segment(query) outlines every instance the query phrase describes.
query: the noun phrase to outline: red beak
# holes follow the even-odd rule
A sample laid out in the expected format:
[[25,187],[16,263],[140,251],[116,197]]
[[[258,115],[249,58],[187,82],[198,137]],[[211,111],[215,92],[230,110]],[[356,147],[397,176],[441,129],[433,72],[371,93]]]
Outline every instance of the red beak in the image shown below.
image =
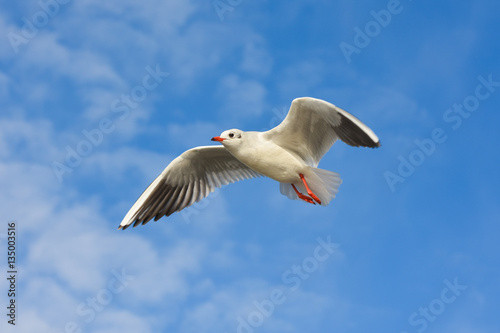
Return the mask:
[[215,137],[214,136],[211,140],[211,141],[215,141],[222,142],[224,140],[226,140],[218,136]]

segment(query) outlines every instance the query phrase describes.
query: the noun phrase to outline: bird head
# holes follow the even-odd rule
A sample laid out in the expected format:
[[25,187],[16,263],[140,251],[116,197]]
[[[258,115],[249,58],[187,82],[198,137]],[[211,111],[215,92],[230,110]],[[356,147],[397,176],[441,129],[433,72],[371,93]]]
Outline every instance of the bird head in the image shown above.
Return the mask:
[[236,129],[232,129],[222,132],[220,136],[213,137],[210,141],[217,141],[222,143],[226,148],[239,146],[241,144],[241,140],[243,135],[243,131]]

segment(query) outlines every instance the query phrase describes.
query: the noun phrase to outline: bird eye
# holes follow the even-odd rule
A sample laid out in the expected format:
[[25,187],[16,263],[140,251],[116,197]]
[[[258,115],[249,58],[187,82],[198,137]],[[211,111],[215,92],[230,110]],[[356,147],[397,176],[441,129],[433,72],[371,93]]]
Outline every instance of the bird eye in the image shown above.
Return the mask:
[[229,138],[233,138],[234,137],[234,133],[230,132],[232,133],[229,133]]

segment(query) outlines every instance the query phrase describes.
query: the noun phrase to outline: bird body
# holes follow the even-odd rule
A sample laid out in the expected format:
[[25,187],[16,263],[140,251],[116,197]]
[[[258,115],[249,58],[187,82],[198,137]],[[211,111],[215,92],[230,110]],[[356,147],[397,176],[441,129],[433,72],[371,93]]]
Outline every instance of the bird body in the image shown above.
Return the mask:
[[263,133],[257,132],[244,132],[237,130],[228,130],[233,133],[236,131],[240,132],[242,136],[241,145],[225,145],[225,148],[235,157],[240,161],[253,170],[261,174],[279,182],[292,183],[300,181],[299,173],[304,172],[305,167],[308,167],[300,157],[285,149],[265,137]]
[[132,207],[121,222],[119,229],[125,229],[131,225],[135,226],[146,223],[154,218],[155,221],[164,216],[168,216],[189,206],[205,197],[219,187],[243,179],[265,176],[280,182],[280,192],[291,199],[300,199],[313,204],[327,205],[335,197],[341,182],[340,176],[334,172],[317,168],[319,162],[323,156],[338,139],[351,146],[380,147],[380,142],[374,132],[353,115],[325,101],[307,97],[293,100],[289,113],[281,124],[266,132],[242,131],[238,129],[225,130],[220,136],[213,137],[212,141],[220,142],[223,146],[203,146],[190,149],[173,160],[166,168],[147,188]]

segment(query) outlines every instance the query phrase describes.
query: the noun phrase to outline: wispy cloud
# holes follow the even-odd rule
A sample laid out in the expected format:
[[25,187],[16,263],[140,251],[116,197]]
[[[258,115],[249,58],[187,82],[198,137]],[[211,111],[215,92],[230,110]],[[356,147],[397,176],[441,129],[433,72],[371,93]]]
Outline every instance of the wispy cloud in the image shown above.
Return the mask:
[[263,112],[266,90],[262,84],[255,80],[249,79],[243,79],[236,75],[232,74],[222,78],[218,90],[218,94],[224,102],[224,117],[231,119],[239,119],[258,116]]
[[[428,330],[451,332],[488,332],[498,330],[495,303],[499,291],[494,282],[498,234],[494,143],[498,141],[496,93],[475,108],[475,77],[492,73],[498,68],[496,25],[497,4],[481,0],[449,6],[413,1],[408,9],[392,17],[392,22],[370,38],[371,42],[347,64],[338,46],[341,40],[354,44],[355,26],[364,29],[387,4],[348,4],[295,2],[286,4],[224,1],[233,8],[220,23],[211,0],[203,4],[192,1],[69,1],[51,16],[53,0],[0,4],[0,97],[3,103],[0,124],[0,229],[10,220],[16,220],[19,228],[19,326],[10,329],[2,320],[0,331],[64,332],[76,328],[91,332],[236,331],[239,324],[267,332],[345,330],[356,332],[397,327],[411,331],[407,316],[425,306],[439,312],[443,279],[457,276],[467,282],[468,290],[431,323]],[[274,126],[283,118],[293,97],[306,96],[321,97],[355,114],[380,136],[383,146],[377,150],[356,149],[338,142],[320,166],[339,172],[345,180],[339,196],[329,207],[313,207],[283,198],[275,182],[264,178],[225,187],[184,211],[140,227],[118,233],[116,225],[150,181],[184,150],[209,143],[209,138],[232,126],[255,131]],[[422,140],[445,121],[450,138],[432,155],[433,167],[424,167],[396,193],[389,192],[382,172],[397,169],[397,155],[412,152],[415,138]],[[55,175],[50,163],[66,159],[66,147],[75,148],[90,136],[98,145],[61,184]],[[136,96],[127,118],[114,122],[115,129],[101,138],[97,132],[103,119],[120,119],[121,112],[113,112],[113,103],[124,95]],[[327,234],[343,245],[328,261],[314,262],[315,237]],[[32,21],[36,13],[40,27],[14,52],[7,33],[21,33],[26,19]],[[148,67],[155,71],[156,65],[169,76],[152,91],[143,86]],[[286,272],[301,284],[292,292],[281,276]],[[454,103],[468,104],[467,117],[452,108]],[[121,274],[128,283],[119,293],[116,274]],[[271,293],[276,290],[287,291],[285,303]],[[5,296],[7,279],[0,279],[0,292]],[[295,264],[308,279],[293,272]],[[269,301],[275,299],[272,315]],[[441,119],[446,111],[449,122]]]

